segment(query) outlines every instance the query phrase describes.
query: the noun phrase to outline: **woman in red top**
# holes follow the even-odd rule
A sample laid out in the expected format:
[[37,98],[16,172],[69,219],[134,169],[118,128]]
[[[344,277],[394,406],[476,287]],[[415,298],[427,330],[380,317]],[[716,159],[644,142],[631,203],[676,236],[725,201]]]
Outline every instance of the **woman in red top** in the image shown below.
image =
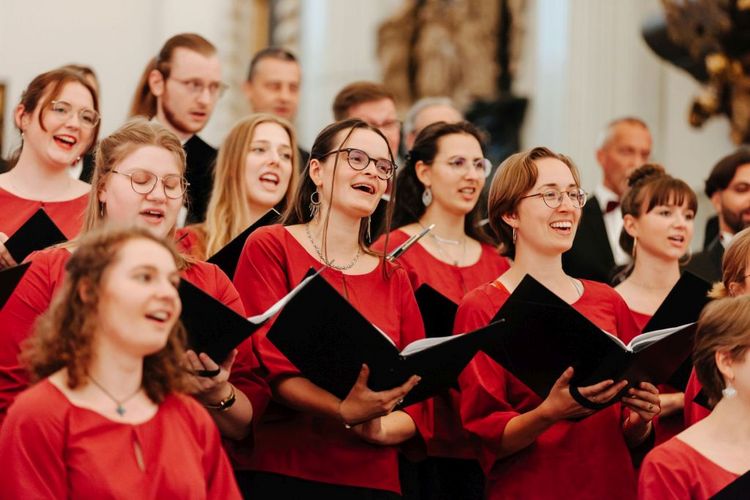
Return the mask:
[[177,289],[179,278],[177,253],[144,228],[112,231],[94,231],[84,237],[66,265],[65,284],[50,309],[43,317],[26,353],[32,374],[41,381],[17,397],[0,434],[0,466],[4,472],[0,487],[7,498],[233,498],[240,497],[218,433],[207,412],[191,398],[181,393],[188,384],[181,366],[185,333],[178,321],[181,307]]
[[[693,222],[697,208],[696,195],[685,182],[667,175],[663,167],[653,164],[646,164],[635,170],[628,178],[629,189],[622,199],[623,229],[620,238],[621,247],[633,256],[633,265],[625,269],[622,275],[627,277],[615,288],[629,306],[640,333],[680,278],[680,259],[688,252],[693,233]],[[654,422],[656,444],[663,442],[684,430],[682,411],[684,407],[684,393],[668,386],[660,386],[661,413]]]
[[693,359],[696,373],[710,403],[715,405],[710,415],[650,452],[643,461],[639,483],[639,498],[644,500],[657,499],[708,499],[750,469],[750,360],[747,355],[750,342],[750,296],[718,299],[708,304],[702,313],[698,325]]
[[[92,194],[86,214],[83,233],[105,224],[134,225],[146,228],[157,237],[171,237],[187,186],[184,176],[185,154],[179,139],[160,124],[137,119],[127,123],[100,143],[97,153],[96,166],[91,188]],[[0,423],[11,401],[29,384],[27,371],[18,358],[22,343],[30,334],[34,320],[48,308],[53,295],[62,282],[65,265],[76,242],[65,246],[44,250],[33,255],[30,268],[0,313]],[[263,405],[265,390],[261,383],[235,391],[227,380],[233,357],[229,356],[219,374],[212,378],[195,378],[197,397],[204,403],[215,407],[221,401],[234,397],[237,401],[226,411],[211,411],[223,434],[230,437],[243,438],[249,431],[248,423],[252,416],[252,407],[245,394],[257,395],[259,404]],[[241,302],[231,282],[216,266],[200,262],[190,262],[180,259],[180,267],[183,277],[240,313],[244,313]],[[189,351],[187,356],[195,370],[215,370],[220,368],[203,354],[199,357]]]
[[206,221],[178,230],[176,236],[178,248],[183,252],[201,260],[205,260],[220,250],[239,234],[275,207],[281,211],[292,201],[297,181],[299,157],[293,127],[286,120],[267,114],[254,114],[235,124],[220,148],[216,163],[214,185],[206,215]]
[[[725,251],[722,261],[722,282],[716,283],[708,295],[714,299],[739,296],[750,293],[750,229],[744,229],[736,234]],[[701,392],[702,386],[693,368],[685,393],[685,409],[684,414],[685,426],[689,427],[709,415],[710,410],[705,401],[701,403],[695,401]]]
[[[249,315],[266,309],[298,283],[310,268],[328,267],[322,274],[361,314],[378,327],[400,348],[423,336],[421,320],[405,271],[394,268],[368,249],[365,242],[368,222],[395,171],[395,165],[386,139],[380,131],[360,120],[348,120],[330,125],[317,136],[293,204],[285,213],[284,226],[276,225],[259,229],[247,239],[234,280]],[[416,435],[424,405],[413,405],[402,411],[391,411],[419,379],[412,377],[401,386],[388,391],[374,392],[367,388],[368,367],[364,366],[357,382],[347,397],[341,400],[310,382],[266,338],[267,329],[254,333],[260,363],[278,403],[271,406],[255,428],[256,444],[237,476],[248,482],[253,498],[397,498],[400,490],[396,446]],[[232,376],[233,382],[242,376],[240,358]]]
[[[393,225],[399,228],[388,234],[390,251],[431,224],[435,225],[434,229],[398,258],[398,263],[408,272],[414,291],[425,283],[458,305],[467,292],[503,273],[509,268],[508,260],[501,256],[479,225],[478,201],[491,167],[482,150],[482,138],[478,129],[468,122],[450,124],[439,122],[425,128],[417,137],[396,187]],[[435,398],[433,431],[427,445],[428,456],[435,457],[419,463],[421,488],[427,495],[466,500],[483,498],[484,477],[474,455],[469,437],[461,426],[460,419],[451,402],[458,395],[446,393]],[[382,236],[372,247],[378,251],[384,248],[386,236]]]
[[18,264],[2,244],[39,209],[43,208],[65,235],[69,238],[76,236],[80,230],[90,188],[85,182],[70,178],[67,170],[92,147],[97,137],[100,119],[96,91],[82,74],[71,70],[57,69],[36,76],[25,90],[15,112],[15,121],[22,138],[22,144],[13,168],[0,176],[0,211],[4,215],[0,219],[0,269]]
[[[596,412],[583,407],[574,400],[568,388],[574,371],[570,367],[562,374],[544,401],[486,354],[479,352],[459,377],[461,417],[465,428],[481,442],[480,462],[487,476],[487,498],[634,498],[636,483],[628,449],[643,442],[651,431],[651,420],[659,411],[658,390],[648,383],[631,389],[623,401]],[[577,170],[570,160],[545,148],[534,149],[510,156],[502,165],[492,184],[489,197],[490,223],[508,251],[515,254],[514,265],[496,280],[469,293],[460,305],[454,329],[459,333],[487,325],[526,274],[532,276],[602,329],[624,338],[633,334],[635,327],[626,305],[615,291],[603,284],[568,277],[562,269],[561,254],[570,248],[586,197],[580,186]],[[626,381],[605,380],[597,384],[579,389],[583,396],[596,403],[608,401],[625,387]],[[631,410],[625,418],[622,406]]]

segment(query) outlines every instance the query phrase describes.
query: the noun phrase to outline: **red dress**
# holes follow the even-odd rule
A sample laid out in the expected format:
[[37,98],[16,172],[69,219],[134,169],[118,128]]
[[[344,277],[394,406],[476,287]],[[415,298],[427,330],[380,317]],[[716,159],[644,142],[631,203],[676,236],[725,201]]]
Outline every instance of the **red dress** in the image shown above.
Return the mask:
[[[655,446],[667,441],[681,432],[685,429],[683,410],[665,417],[658,415],[653,420],[655,436]],[[646,314],[631,310],[631,313],[640,333],[642,332],[652,317],[652,315]],[[659,384],[658,389],[660,394],[671,394],[681,392],[668,384]],[[687,398],[684,403],[687,405]]]
[[[506,425],[512,418],[536,408],[542,401],[537,395],[488,356],[480,351],[461,374],[459,381],[461,392],[461,417],[465,428],[481,441],[480,461],[487,477],[487,499],[525,498],[534,499],[561,498],[592,499],[633,499],[636,491],[636,480],[628,448],[623,437],[621,407],[618,403],[577,422],[567,421],[558,422],[541,434],[532,445],[510,456],[499,459],[500,441]],[[572,306],[599,327],[620,337],[632,336],[636,328],[626,304],[616,292],[606,285],[583,279],[584,293]],[[456,332],[472,330],[486,325],[511,294],[501,285],[486,284],[467,294],[458,311],[455,327]]]
[[[305,480],[331,484],[400,492],[396,446],[371,446],[343,426],[338,420],[295,411],[279,404],[272,403],[265,415],[255,423],[255,446],[251,455],[247,451],[241,456],[234,455],[237,468],[285,475]],[[282,225],[273,225],[260,228],[251,234],[246,242],[240,258],[234,280],[249,316],[263,312],[300,282],[309,269],[321,266]],[[383,277],[383,269],[380,264],[374,271],[360,275],[346,275],[334,269],[328,269],[321,275],[334,287],[364,316],[388,335],[400,349],[424,335],[421,318],[406,273],[395,268],[389,280]],[[266,337],[267,327],[256,332],[251,338],[263,371],[269,382],[284,376],[299,376],[299,372]],[[426,412],[424,403],[405,408],[421,432]],[[232,373],[231,381],[239,386],[252,367],[242,368],[238,359],[238,366]],[[250,352],[251,346],[245,346],[239,354]]]
[[684,422],[686,427],[689,427],[706,417],[711,413],[710,409],[694,401],[694,400],[703,389],[702,385],[698,379],[694,368],[691,372],[690,377],[685,392]]
[[[46,378],[20,395],[11,407],[0,435],[0,468],[3,472],[0,487],[3,498],[170,498],[193,499],[239,499],[240,495],[214,423],[204,408],[190,397],[179,394],[168,395],[160,405],[154,417],[141,424],[125,424],[113,421],[91,410],[75,406]],[[139,445],[145,470],[140,468],[134,448]]]
[[698,500],[707,500],[740,476],[724,469],[701,454],[688,444],[675,437],[654,449],[647,455],[640,469],[638,496],[639,500],[681,500],[685,499]]
[[[417,243],[399,257],[396,262],[407,271],[413,289],[417,290],[422,284],[427,284],[457,304],[461,302],[465,294],[471,290],[498,277],[510,267],[508,260],[498,254],[497,249],[487,244],[481,244],[481,255],[475,264],[462,267],[449,264],[434,257],[421,244]],[[450,394],[437,395],[433,400],[434,416],[433,428],[427,446],[427,453],[431,456],[459,458],[475,458],[470,435],[463,429],[457,409],[460,396],[456,390],[450,390]],[[410,236],[398,228],[389,234],[388,251],[392,250],[406,241]],[[386,235],[382,235],[372,246],[373,250],[384,251]]]
[[[62,283],[65,273],[64,267],[70,256],[70,251],[64,248],[52,248],[31,254],[31,265],[4,307],[0,311],[0,424],[1,426],[8,407],[19,392],[27,388],[29,384],[28,373],[19,359],[23,342],[31,335],[35,320],[49,308],[52,297]],[[217,266],[197,261],[182,273],[183,277],[240,314],[244,314],[242,303],[237,292],[229,279]],[[263,389],[247,395],[258,394],[262,405]]]
[[48,215],[67,238],[71,239],[78,235],[82,226],[85,212],[89,197],[89,193],[67,201],[46,202],[21,198],[5,190],[0,187],[0,212],[2,216],[0,220],[0,231],[10,236],[18,230],[39,208],[43,208]]

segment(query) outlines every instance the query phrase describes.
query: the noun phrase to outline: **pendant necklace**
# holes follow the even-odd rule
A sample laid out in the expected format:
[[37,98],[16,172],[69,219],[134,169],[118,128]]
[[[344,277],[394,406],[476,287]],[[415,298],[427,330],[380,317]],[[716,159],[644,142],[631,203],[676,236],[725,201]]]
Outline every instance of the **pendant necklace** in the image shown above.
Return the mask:
[[92,377],[89,375],[88,379],[110,399],[116,404],[115,412],[122,417],[126,412],[126,410],[123,405],[133,398],[141,391],[142,387],[139,386],[137,390],[130,395],[123,399],[119,399],[115,397],[106,389]]
[[337,270],[342,271],[350,269],[357,263],[359,258],[361,254],[361,248],[358,246],[356,255],[354,257],[351,262],[343,266],[335,265],[333,261],[330,261],[323,256],[321,248],[316,244],[312,236],[310,229],[310,224],[306,222],[305,226],[306,234],[318,257],[325,265]]

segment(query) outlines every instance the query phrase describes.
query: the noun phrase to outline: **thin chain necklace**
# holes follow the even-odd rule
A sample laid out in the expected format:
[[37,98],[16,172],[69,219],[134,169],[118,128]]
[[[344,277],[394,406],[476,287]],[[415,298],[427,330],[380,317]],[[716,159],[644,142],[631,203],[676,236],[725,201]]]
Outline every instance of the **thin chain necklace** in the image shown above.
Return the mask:
[[306,223],[305,226],[306,234],[311,244],[315,250],[318,257],[325,265],[337,270],[342,271],[350,269],[357,263],[359,258],[361,254],[361,248],[358,246],[356,255],[354,257],[351,262],[343,266],[335,265],[333,261],[330,261],[323,256],[321,248],[317,245],[312,236],[309,223]]
[[[429,235],[436,243],[435,247],[442,257],[447,261],[458,267],[459,265],[464,259],[466,252],[466,242],[468,238],[465,234],[461,240],[454,240],[440,237],[430,231]],[[462,245],[461,254],[458,260],[454,258],[441,248],[441,244],[445,244],[455,246]],[[426,227],[419,221],[416,222],[424,229]]]
[[116,404],[115,410],[117,414],[121,416],[125,416],[126,410],[123,405],[133,398],[141,391],[142,387],[139,386],[135,392],[128,396],[123,399],[119,399],[114,396],[106,389],[92,377],[89,375],[88,379],[110,399]]

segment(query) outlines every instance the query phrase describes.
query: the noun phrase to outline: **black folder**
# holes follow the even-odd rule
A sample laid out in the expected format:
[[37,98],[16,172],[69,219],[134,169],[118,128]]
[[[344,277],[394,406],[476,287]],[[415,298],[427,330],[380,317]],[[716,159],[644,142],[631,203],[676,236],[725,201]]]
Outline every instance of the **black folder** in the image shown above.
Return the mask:
[[747,500],[750,496],[750,471],[742,475],[710,498],[712,500]]
[[453,332],[453,327],[458,307],[457,304],[427,284],[421,284],[415,292],[416,300],[423,320],[426,337],[430,338],[450,336]]
[[[527,274],[492,321],[505,320],[505,327],[502,335],[493,336],[483,350],[544,400],[552,386],[567,367],[573,366],[575,371],[571,386],[571,392],[581,404],[595,409],[607,406],[592,403],[579,395],[575,389],[609,379],[617,380],[627,379],[630,387],[646,380],[656,384],[666,382],[691,353],[693,342],[694,322],[673,329],[672,333],[656,341],[650,340],[648,345],[641,342],[659,333],[659,331],[642,334],[632,341],[632,351],[614,336],[601,330],[575,309]],[[613,398],[608,404],[616,402],[619,398]]]
[[431,397],[441,390],[455,383],[461,371],[486,341],[503,324],[494,323],[480,330],[463,335],[417,340],[400,352],[390,338],[366,319],[322,277],[318,276],[285,306],[269,330],[268,339],[313,383],[342,399],[346,397],[358,377],[362,364],[367,364],[370,370],[368,387],[374,391],[388,390],[403,384],[411,375],[420,375],[421,381],[406,397],[401,406],[407,406]]
[[26,257],[34,251],[40,250],[59,243],[67,241],[66,237],[49,217],[44,210],[40,208],[5,242],[5,246],[13,258],[17,263],[21,263]]
[[225,305],[221,302],[186,280],[180,280],[179,293],[182,304],[182,310],[180,318],[188,332],[188,347],[192,349],[197,353],[206,353],[213,360],[218,363],[223,362],[233,350],[280,310],[295,295],[309,283],[313,276],[317,275],[312,271],[306,279],[262,314],[248,318],[244,317]]
[[265,214],[258,220],[243,231],[220,250],[210,257],[207,261],[216,265],[233,281],[237,265],[244,245],[249,235],[258,228],[272,224],[278,220],[279,213],[272,209]]
[[23,264],[5,269],[0,271],[0,310],[2,308],[10,297],[28,269],[31,263],[29,262]]

